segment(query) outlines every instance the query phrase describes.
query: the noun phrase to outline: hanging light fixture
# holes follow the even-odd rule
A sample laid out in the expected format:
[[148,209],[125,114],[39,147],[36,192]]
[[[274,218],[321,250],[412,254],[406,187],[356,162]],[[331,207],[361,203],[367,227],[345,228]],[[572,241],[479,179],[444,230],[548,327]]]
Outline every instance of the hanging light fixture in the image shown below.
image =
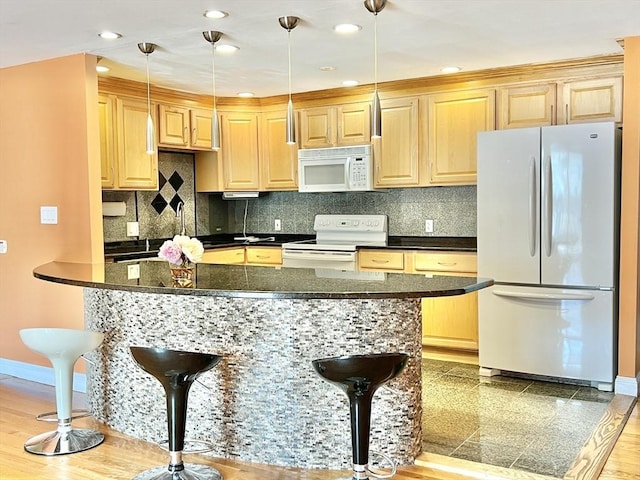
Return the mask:
[[220,126],[216,103],[216,92],[215,69],[215,43],[223,36],[222,32],[216,31],[204,31],[203,35],[206,41],[210,43],[212,48],[212,78],[213,108],[211,126],[211,149],[217,151],[221,149],[220,133]]
[[364,5],[368,11],[374,14],[374,93],[372,103],[371,134],[371,138],[380,138],[382,135],[381,110],[380,101],[377,88],[378,65],[377,40],[377,14],[384,9],[386,5],[386,0],[365,0]]
[[295,28],[301,18],[294,16],[285,16],[279,18],[279,22],[282,27],[288,31],[288,85],[289,97],[287,109],[286,124],[286,144],[296,144],[295,129],[295,120],[292,99],[291,74],[291,30]]
[[155,153],[154,128],[151,114],[150,97],[149,63],[149,54],[153,53],[156,47],[156,45],[152,43],[145,43],[138,43],[138,48],[146,57],[147,92],[147,103],[148,111],[146,133],[146,153],[151,154]]

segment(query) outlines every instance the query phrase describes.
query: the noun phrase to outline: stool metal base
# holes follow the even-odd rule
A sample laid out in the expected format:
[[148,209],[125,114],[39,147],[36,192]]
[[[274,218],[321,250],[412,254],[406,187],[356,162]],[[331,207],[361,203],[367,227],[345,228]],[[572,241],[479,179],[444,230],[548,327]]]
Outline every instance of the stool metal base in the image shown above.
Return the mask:
[[98,431],[87,429],[71,429],[61,431],[57,430],[43,433],[28,439],[24,446],[25,451],[34,454],[51,456],[75,453],[90,449],[99,445],[104,441],[104,435]]
[[184,463],[184,470],[171,472],[167,466],[156,467],[145,471],[135,476],[133,480],[222,480],[222,476],[219,471],[206,465]]

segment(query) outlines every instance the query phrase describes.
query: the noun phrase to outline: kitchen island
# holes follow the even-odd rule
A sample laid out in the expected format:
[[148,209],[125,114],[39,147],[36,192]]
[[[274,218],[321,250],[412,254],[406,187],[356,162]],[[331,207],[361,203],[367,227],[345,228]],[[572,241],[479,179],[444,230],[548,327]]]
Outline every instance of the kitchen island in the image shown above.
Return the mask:
[[211,441],[214,447],[208,455],[283,466],[339,469],[350,468],[351,456],[349,410],[346,395],[320,378],[310,365],[313,359],[333,356],[398,351],[407,353],[411,358],[402,374],[375,393],[372,415],[371,449],[386,454],[401,464],[411,464],[421,452],[421,297],[459,295],[489,286],[492,281],[468,277],[346,272],[233,265],[197,265],[193,288],[175,288],[166,262],[142,261],[137,264],[125,263],[91,264],[49,263],[36,268],[33,275],[43,280],[84,287],[85,328],[105,332],[105,342],[93,355],[94,365],[87,364],[87,397],[95,417],[114,429],[137,438],[155,442],[166,438],[165,399],[159,382],[136,366],[128,351],[132,344],[222,354],[223,360],[191,388],[187,421],[187,438]]

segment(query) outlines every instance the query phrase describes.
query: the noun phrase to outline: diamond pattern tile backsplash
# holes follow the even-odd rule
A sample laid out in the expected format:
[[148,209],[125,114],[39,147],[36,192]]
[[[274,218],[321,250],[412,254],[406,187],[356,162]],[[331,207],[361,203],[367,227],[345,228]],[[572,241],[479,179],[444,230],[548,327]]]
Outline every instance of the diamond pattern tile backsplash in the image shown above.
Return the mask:
[[[159,152],[159,191],[118,192],[103,191],[103,201],[125,201],[127,208],[125,217],[104,217],[104,242],[144,239],[169,238],[180,232],[180,220],[177,214],[179,202],[184,202],[186,233],[191,236],[218,233],[239,233],[243,232],[245,206],[247,207],[246,230],[248,234],[294,233],[301,234],[314,234],[313,223],[315,214],[386,214],[389,219],[389,234],[417,236],[476,236],[476,186],[411,188],[365,193],[321,193],[273,192],[263,193],[258,199],[226,201],[221,199],[221,194],[195,193],[194,157],[192,153]],[[139,221],[140,237],[126,237],[126,222]],[[434,232],[428,235],[424,230],[425,219],[433,219]],[[281,219],[282,231],[276,232],[274,228],[275,219]]]
[[139,220],[139,239],[146,239],[169,238],[180,232],[180,219],[177,215],[179,202],[184,204],[186,234],[191,236],[196,235],[194,157],[192,153],[159,152],[159,191],[147,191],[127,192],[107,191],[103,192],[103,201],[125,201],[127,205],[127,212],[125,217],[103,217],[105,242],[137,239],[137,237],[126,237],[126,222]]

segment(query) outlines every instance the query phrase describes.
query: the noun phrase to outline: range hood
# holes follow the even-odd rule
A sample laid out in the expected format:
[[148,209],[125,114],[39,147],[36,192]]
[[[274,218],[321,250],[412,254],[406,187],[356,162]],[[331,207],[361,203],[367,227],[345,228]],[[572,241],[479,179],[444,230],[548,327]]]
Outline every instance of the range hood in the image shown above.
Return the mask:
[[225,200],[232,200],[243,199],[258,198],[260,193],[261,192],[253,191],[237,192],[223,192],[222,198]]

